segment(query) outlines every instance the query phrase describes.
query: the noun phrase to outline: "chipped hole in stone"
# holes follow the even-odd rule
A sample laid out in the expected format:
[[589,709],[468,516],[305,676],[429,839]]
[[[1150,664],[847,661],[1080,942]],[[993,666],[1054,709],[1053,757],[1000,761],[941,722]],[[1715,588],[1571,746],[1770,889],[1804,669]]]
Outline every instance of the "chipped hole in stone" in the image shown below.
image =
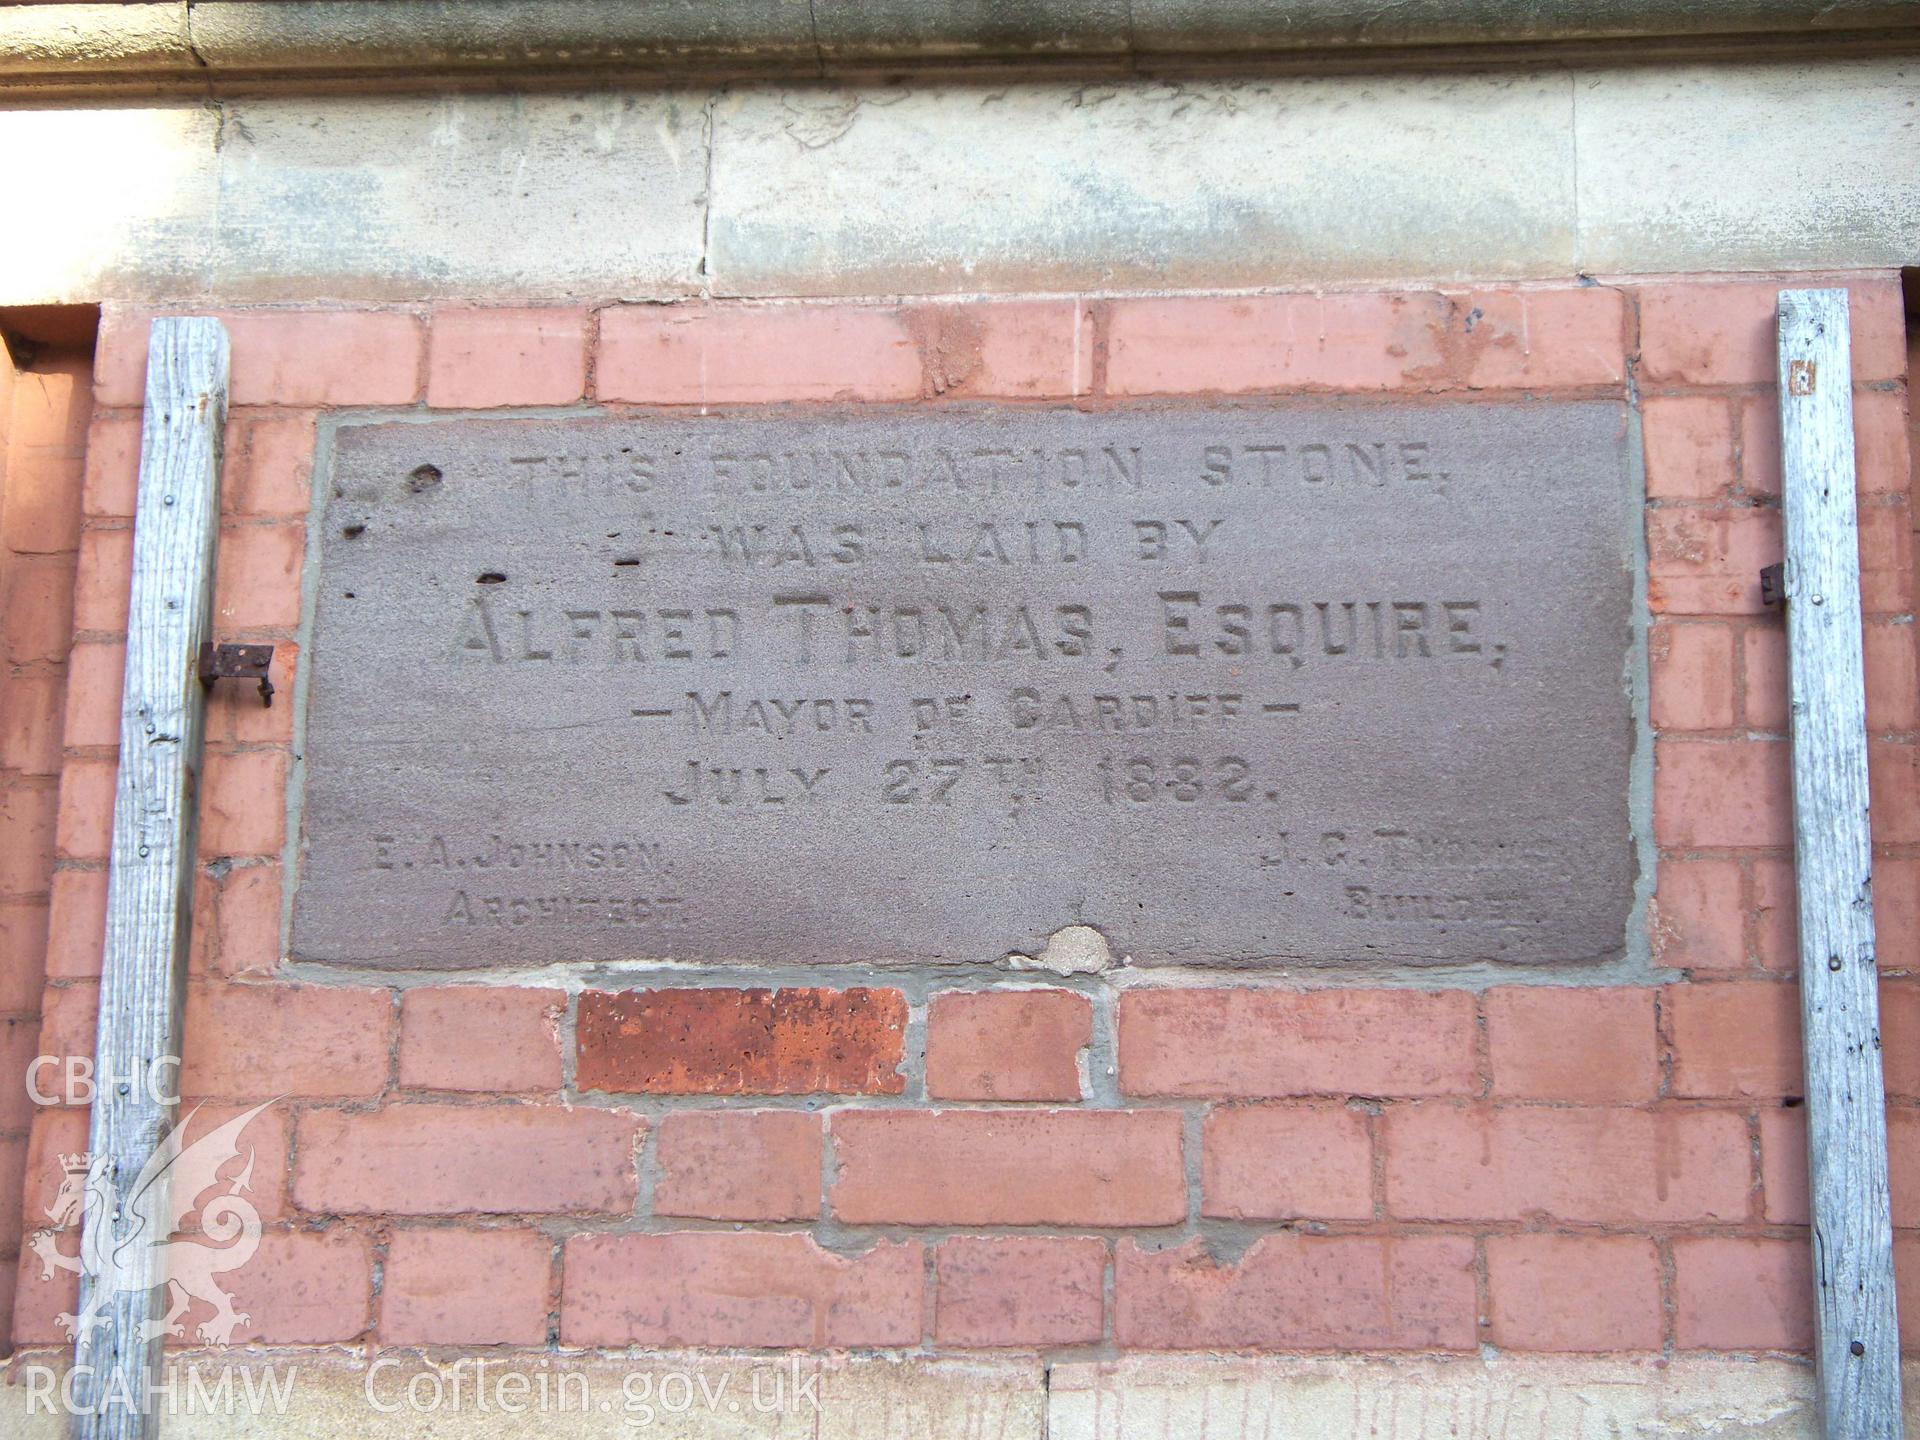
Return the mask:
[[427,463],[416,467],[408,476],[407,487],[410,493],[419,494],[438,486],[442,482],[443,473],[437,466]]
[[617,568],[626,568],[637,567],[640,563],[639,557],[635,556],[616,557],[612,564]]
[[341,534],[347,538],[354,538],[364,533],[367,528],[365,524],[351,524],[342,527]]
[[507,578],[503,572],[495,571],[487,571],[477,575],[475,583],[483,585],[491,585],[504,583]]

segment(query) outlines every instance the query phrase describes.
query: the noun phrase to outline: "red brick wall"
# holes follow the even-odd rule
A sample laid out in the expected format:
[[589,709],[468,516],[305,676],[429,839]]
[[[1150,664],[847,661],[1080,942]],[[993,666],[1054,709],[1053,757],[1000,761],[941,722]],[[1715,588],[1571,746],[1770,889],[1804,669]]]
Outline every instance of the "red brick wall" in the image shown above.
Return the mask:
[[[1645,434],[1657,893],[1636,983],[1313,989],[1243,982],[1115,987],[1099,976],[1011,987],[1004,972],[897,982],[850,976],[767,992],[746,979],[627,995],[511,987],[290,984],[276,978],[291,708],[222,686],[210,722],[184,1088],[225,1114],[279,1094],[254,1177],[270,1229],[259,1260],[232,1278],[248,1339],[289,1344],[1134,1348],[1652,1350],[1806,1348],[1810,1292],[1795,1000],[1781,625],[1759,606],[1757,571],[1780,550],[1771,390],[1773,279],[1443,293],[881,304],[237,312],[216,623],[226,637],[273,639],[290,683],[316,416],[324,408],[1073,398],[1092,407],[1152,394],[1297,392],[1634,397]],[[1920,1298],[1920,786],[1903,322],[1896,280],[1852,275],[1885,1036],[1899,1261]],[[139,311],[105,314],[77,587],[43,1050],[84,1052],[91,1044],[145,323]],[[26,1203],[37,1208],[85,1126],[78,1109],[35,1116]],[[71,1296],[28,1261],[19,1282],[15,1337],[47,1344]]]

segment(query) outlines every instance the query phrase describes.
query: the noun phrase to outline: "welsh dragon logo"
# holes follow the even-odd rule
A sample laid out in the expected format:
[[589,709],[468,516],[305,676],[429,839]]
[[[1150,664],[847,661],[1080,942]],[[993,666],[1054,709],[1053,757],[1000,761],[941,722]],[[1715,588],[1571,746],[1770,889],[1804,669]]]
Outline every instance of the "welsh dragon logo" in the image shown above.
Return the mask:
[[[259,1248],[261,1225],[258,1211],[244,1193],[250,1189],[254,1158],[250,1147],[240,1173],[201,1205],[200,1198],[220,1183],[219,1170],[240,1154],[240,1137],[248,1125],[272,1100],[241,1114],[188,1145],[183,1138],[198,1106],[168,1132],[138,1175],[123,1205],[117,1210],[110,1179],[111,1156],[62,1155],[63,1181],[46,1214],[53,1224],[34,1233],[28,1245],[42,1263],[41,1280],[51,1280],[56,1271],[74,1272],[92,1282],[88,1301],[79,1314],[59,1314],[57,1321],[75,1339],[101,1324],[113,1295],[129,1272],[128,1258],[141,1247],[162,1251],[153,1273],[165,1274],[170,1304],[163,1318],[143,1322],[142,1340],[162,1335],[184,1339],[182,1319],[195,1299],[212,1306],[215,1314],[196,1328],[197,1339],[213,1345],[230,1345],[234,1330],[249,1321],[219,1284],[218,1276],[246,1266]],[[113,1224],[82,1231],[78,1250],[69,1256],[58,1249],[57,1235],[79,1224],[84,1213],[112,1214]],[[176,1237],[182,1223],[198,1207],[200,1236],[208,1243]],[[156,1214],[163,1196],[166,1214]]]

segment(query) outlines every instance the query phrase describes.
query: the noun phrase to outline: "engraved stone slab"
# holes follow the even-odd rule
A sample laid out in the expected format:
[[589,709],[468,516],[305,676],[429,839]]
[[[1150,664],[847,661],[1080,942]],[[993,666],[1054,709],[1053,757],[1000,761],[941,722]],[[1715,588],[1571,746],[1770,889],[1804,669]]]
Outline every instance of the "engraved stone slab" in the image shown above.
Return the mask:
[[1634,501],[1619,403],[1302,405],[821,411],[348,424],[336,431],[310,622],[294,958],[365,965],[460,967],[652,958],[735,963],[992,961],[1083,922],[1139,963],[1585,961],[1621,953],[1635,870],[1628,824]]

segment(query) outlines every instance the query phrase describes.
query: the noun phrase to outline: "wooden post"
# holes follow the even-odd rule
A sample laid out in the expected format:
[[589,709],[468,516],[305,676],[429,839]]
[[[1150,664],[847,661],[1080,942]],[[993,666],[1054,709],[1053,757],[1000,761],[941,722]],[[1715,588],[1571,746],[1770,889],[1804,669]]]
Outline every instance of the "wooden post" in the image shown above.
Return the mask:
[[1799,949],[1811,1184],[1817,1361],[1825,1437],[1837,1440],[1899,1440],[1902,1424],[1871,878],[1871,852],[1852,412],[1848,297],[1844,290],[1788,290],[1779,295],[1778,348]]
[[[158,1366],[163,1338],[152,1333],[166,1278],[160,1267],[171,1219],[164,1182],[133,1200],[133,1186],[169,1125],[178,1097],[179,1024],[195,866],[196,805],[205,701],[197,671],[200,645],[209,638],[219,509],[218,484],[229,369],[227,332],[215,319],[156,319],[151,330],[135,529],[118,771],[110,857],[107,927],[99,1008],[90,1149],[114,1200],[110,1211],[89,1193],[83,1224],[81,1306],[76,1348],[76,1440],[134,1440],[157,1430],[148,1385]],[[118,1251],[113,1242],[139,1237]]]

